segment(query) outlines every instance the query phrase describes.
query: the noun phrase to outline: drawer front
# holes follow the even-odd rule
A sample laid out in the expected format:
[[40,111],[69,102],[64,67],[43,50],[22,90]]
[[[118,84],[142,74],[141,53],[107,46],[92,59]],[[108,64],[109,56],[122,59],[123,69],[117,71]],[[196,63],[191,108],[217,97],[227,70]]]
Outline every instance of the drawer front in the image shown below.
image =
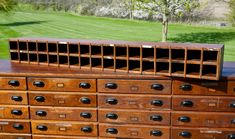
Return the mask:
[[26,90],[26,78],[22,77],[0,77],[0,89],[3,90]]
[[97,105],[97,98],[96,94],[78,93],[71,93],[65,92],[67,93],[57,92],[36,92],[29,92],[29,101],[30,105],[39,106],[62,106],[81,107],[96,107]]
[[103,92],[128,93],[138,93],[136,94],[142,93],[147,94],[145,93],[158,94],[171,94],[171,80],[124,80],[106,79],[99,79],[98,82],[98,92]]
[[28,106],[6,106],[2,105],[1,107],[0,105],[0,118],[3,119],[29,119],[29,115]]
[[218,127],[223,128],[221,127],[228,128],[235,128],[235,113],[227,113],[209,112],[172,112],[172,116],[171,114],[172,119],[171,119],[173,127],[174,126],[186,126],[191,127],[189,126],[196,127]]
[[11,104],[16,105],[26,105],[28,104],[27,93],[28,92],[20,91],[0,91],[0,104],[11,105]]
[[28,121],[14,121],[4,120],[0,120],[0,133],[6,133],[4,132],[11,133],[23,133],[30,134],[30,122]]
[[130,109],[128,108],[135,109],[141,109],[162,110],[170,110],[171,106],[171,97],[169,96],[163,96],[157,95],[159,96],[153,95],[120,95],[100,94],[99,93],[98,100],[98,104],[100,108],[113,108]]
[[174,80],[173,83],[173,94],[178,94],[185,95],[189,94],[190,95],[235,95],[233,94],[228,94],[227,91],[227,82],[223,81],[220,82],[216,81],[188,81]]
[[31,135],[29,134],[12,134],[8,133],[8,134],[5,133],[1,134],[0,132],[0,139],[31,139]]
[[180,110],[189,111],[187,110],[196,111],[218,111],[231,112],[235,112],[235,97],[220,97],[212,96],[208,97],[204,96],[173,96],[172,99],[172,103],[173,110]]
[[228,81],[228,94],[235,95],[235,81]]
[[95,137],[86,137],[72,136],[62,136],[48,135],[33,135],[33,139],[98,139]]
[[7,134],[5,133],[1,134],[0,132],[0,139],[31,139],[31,135],[29,134]]
[[73,122],[56,122],[38,121],[33,121],[31,122],[32,126],[32,133],[35,134],[55,135],[64,135],[81,136],[97,136],[97,124],[95,123],[91,123]]
[[104,123],[114,123],[133,124],[145,124],[162,125],[170,125],[170,112],[158,111],[149,111],[131,110],[115,110],[103,109],[99,109],[98,113],[99,117],[99,122]]
[[235,133],[235,129],[233,128],[228,129],[224,128],[209,128],[211,129],[205,128],[179,128],[173,127],[172,131],[172,135],[171,136],[175,138],[173,139],[234,139]]
[[96,92],[96,80],[94,79],[84,79],[60,78],[28,78],[28,86],[29,90],[33,90],[56,91],[74,91],[91,92]]
[[96,122],[97,120],[97,109],[93,108],[82,108],[64,107],[45,107],[31,106],[30,109],[30,113],[31,119],[36,120],[64,120],[75,121],[79,121]]
[[151,126],[133,125],[116,125],[108,124],[99,124],[99,133],[101,137],[110,137],[121,138],[146,139],[169,139],[170,129],[169,127],[159,126]]

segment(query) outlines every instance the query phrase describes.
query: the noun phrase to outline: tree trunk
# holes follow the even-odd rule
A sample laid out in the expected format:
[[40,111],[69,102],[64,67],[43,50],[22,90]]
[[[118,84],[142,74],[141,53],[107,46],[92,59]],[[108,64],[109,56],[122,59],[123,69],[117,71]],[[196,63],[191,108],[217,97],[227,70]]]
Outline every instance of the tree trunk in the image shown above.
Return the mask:
[[168,16],[164,15],[163,14],[162,28],[162,42],[166,42],[167,41],[168,33]]
[[133,11],[134,9],[133,0],[130,0],[130,20],[133,20]]

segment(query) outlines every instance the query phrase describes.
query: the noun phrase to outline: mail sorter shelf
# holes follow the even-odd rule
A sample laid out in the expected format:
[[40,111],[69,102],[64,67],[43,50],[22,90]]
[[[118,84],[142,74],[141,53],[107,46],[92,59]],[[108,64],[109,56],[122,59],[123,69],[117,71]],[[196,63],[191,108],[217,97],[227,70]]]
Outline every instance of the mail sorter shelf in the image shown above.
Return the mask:
[[142,42],[112,41],[89,40],[67,39],[57,39],[17,38],[9,40],[11,60],[15,62],[32,64],[36,64],[52,66],[59,66],[89,70],[111,71],[116,72],[122,72],[140,74],[162,75],[180,77],[196,78],[203,79],[218,80],[221,74],[223,61],[223,55],[224,47],[223,45],[209,44],[198,44],[176,43],[164,43]]

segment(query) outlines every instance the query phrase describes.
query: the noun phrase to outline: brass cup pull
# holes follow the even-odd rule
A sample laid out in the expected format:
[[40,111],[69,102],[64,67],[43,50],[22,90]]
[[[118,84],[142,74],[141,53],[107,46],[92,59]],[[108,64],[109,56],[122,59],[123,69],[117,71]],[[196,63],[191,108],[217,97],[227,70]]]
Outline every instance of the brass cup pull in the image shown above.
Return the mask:
[[16,87],[20,86],[20,82],[17,80],[10,80],[8,83],[8,85],[15,87]]
[[108,113],[107,115],[106,113],[106,118],[116,120],[118,117],[118,115],[114,113]]
[[90,119],[92,117],[91,113],[86,112],[82,112],[81,114],[80,112],[80,116],[84,118]]
[[229,136],[228,134],[228,139],[235,139],[235,134],[230,134]]
[[164,103],[160,100],[153,100],[151,103],[151,105],[158,106],[162,106],[163,104]]
[[34,99],[38,102],[45,102],[45,98],[42,96],[36,96]]
[[84,104],[90,104],[91,102],[91,100],[90,99],[86,97],[83,97],[79,100]]
[[194,103],[191,101],[184,101],[180,103],[182,104],[181,105],[185,107],[193,107]]
[[47,115],[47,112],[45,111],[38,111],[37,110],[36,115],[41,116],[42,116],[42,117]]
[[231,108],[235,108],[235,103],[231,103],[230,106]]
[[90,83],[82,82],[79,84],[79,87],[85,89],[89,89],[91,87]]
[[155,121],[162,121],[162,116],[158,115],[152,115],[154,116],[150,116],[150,120]]
[[106,98],[106,103],[113,105],[116,105],[118,102],[118,100],[114,98],[108,98],[107,100]]
[[181,116],[183,117],[179,117],[178,120],[182,122],[190,122],[192,120],[190,118],[186,116]]
[[183,84],[185,85],[181,85],[180,88],[182,90],[187,91],[191,91],[192,90],[192,86],[189,84]]

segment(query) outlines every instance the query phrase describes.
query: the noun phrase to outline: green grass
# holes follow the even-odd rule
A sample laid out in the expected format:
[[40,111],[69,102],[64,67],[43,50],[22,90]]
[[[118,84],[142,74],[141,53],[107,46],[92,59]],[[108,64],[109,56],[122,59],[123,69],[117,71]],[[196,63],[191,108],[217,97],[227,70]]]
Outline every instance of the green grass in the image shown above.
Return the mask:
[[[94,39],[107,39],[118,40],[141,41],[161,41],[161,24],[159,23],[143,21],[132,21],[120,19],[104,18],[97,17],[79,16],[75,16],[70,14],[64,13],[54,13],[32,12],[16,12],[9,15],[0,14],[0,59],[8,59],[8,46],[7,39],[14,37],[40,37],[63,38],[71,38]],[[235,60],[235,28],[220,28],[205,26],[194,26],[182,24],[170,24],[169,29],[169,41],[178,42],[208,43],[216,43],[225,44],[225,60],[230,61]]]

